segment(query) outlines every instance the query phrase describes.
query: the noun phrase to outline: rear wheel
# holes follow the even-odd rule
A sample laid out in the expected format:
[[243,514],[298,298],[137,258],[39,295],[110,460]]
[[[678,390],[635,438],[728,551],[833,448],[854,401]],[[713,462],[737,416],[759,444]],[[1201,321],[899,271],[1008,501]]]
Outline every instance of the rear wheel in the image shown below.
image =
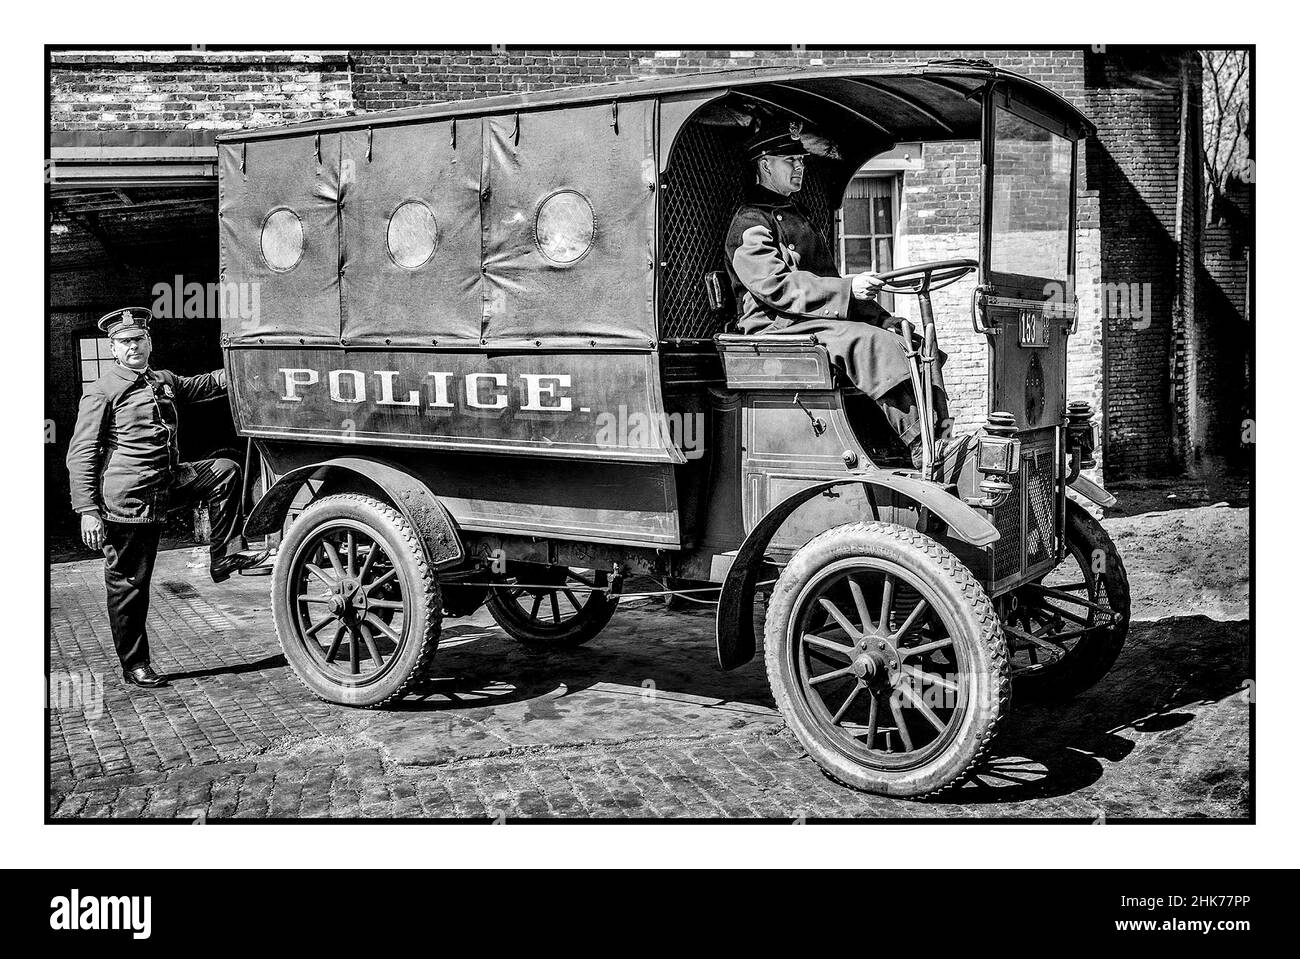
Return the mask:
[[765,632],[767,670],[776,702],[790,727],[812,757],[836,780],[866,791],[904,797],[927,795],[964,780],[982,759],[1009,704],[1010,681],[1004,639],[990,599],[964,565],[939,543],[914,530],[888,523],[856,523],[825,531],[800,548],[780,576],[769,599]]
[[510,564],[506,581],[490,588],[487,606],[493,618],[504,630],[521,643],[537,648],[569,648],[578,646],[594,637],[608,624],[618,605],[618,596],[605,591],[609,584],[608,575],[601,571],[529,564]]
[[1064,562],[1039,582],[1021,587],[1011,596],[1004,618],[1010,646],[1016,695],[1041,701],[1057,701],[1076,695],[1098,682],[1114,664],[1126,640],[1130,611],[1130,596],[1126,570],[1113,542],[1098,520],[1071,499],[1066,506],[1065,538],[1068,553]]
[[400,697],[432,659],[441,629],[441,601],[437,579],[429,567],[415,532],[397,510],[370,496],[340,493],[314,502],[286,531],[274,568],[273,595],[275,628],[286,658],[300,680],[318,697],[337,704],[366,707],[382,705]]

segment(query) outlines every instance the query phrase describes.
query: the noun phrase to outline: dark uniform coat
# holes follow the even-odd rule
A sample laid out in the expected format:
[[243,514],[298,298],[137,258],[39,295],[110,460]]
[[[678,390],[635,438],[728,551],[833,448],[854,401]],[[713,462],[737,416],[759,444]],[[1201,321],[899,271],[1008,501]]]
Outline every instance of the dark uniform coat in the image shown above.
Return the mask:
[[79,409],[77,422],[67,455],[73,509],[80,512],[98,509],[105,521],[128,524],[159,523],[165,520],[170,489],[193,480],[194,467],[179,460],[177,402],[191,402],[223,396],[227,390],[225,370],[185,377],[168,371],[150,369],[136,373],[114,362],[96,382],[86,387]]
[[[853,299],[850,279],[841,276],[826,242],[792,200],[755,185],[731,221],[726,241],[726,258],[738,312],[738,327],[745,333],[813,334],[827,347],[834,362],[862,392],[877,400],[885,393],[910,379],[903,341],[896,331],[898,321],[875,302]],[[943,383],[936,368],[936,386]]]

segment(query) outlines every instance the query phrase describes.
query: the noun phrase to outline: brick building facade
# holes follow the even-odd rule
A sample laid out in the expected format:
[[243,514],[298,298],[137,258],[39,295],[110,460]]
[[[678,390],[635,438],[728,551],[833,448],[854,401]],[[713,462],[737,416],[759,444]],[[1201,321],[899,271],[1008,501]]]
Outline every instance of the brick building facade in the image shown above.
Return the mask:
[[[117,305],[153,302],[155,283],[216,280],[214,135],[222,130],[576,84],[733,67],[901,62],[950,57],[984,58],[1037,79],[1075,103],[1099,125],[1080,153],[1078,260],[1079,333],[1071,342],[1069,397],[1088,399],[1102,412],[1104,469],[1112,480],[1195,468],[1203,457],[1232,458],[1247,382],[1244,330],[1249,193],[1237,198],[1246,215],[1233,226],[1205,232],[1199,204],[1199,60],[1195,51],[1075,50],[569,50],[53,51],[50,64],[50,325],[47,409],[57,439],[47,452],[51,518],[64,513],[63,442],[75,416],[79,365],[96,317]],[[976,253],[979,187],[976,145],[953,143],[903,148],[863,169],[862,197],[890,208],[888,254],[897,264]],[[971,280],[935,296],[942,345],[951,357],[948,384],[959,429],[984,419],[985,340],[969,326]],[[214,366],[219,360],[216,318],[197,315],[160,332],[157,347],[182,372]],[[192,453],[234,442],[228,426],[187,430]],[[848,268],[889,268],[882,260],[854,262],[852,251],[871,247],[876,237],[853,238],[846,220],[841,248]],[[1142,315],[1106,307],[1118,291],[1137,291]]]

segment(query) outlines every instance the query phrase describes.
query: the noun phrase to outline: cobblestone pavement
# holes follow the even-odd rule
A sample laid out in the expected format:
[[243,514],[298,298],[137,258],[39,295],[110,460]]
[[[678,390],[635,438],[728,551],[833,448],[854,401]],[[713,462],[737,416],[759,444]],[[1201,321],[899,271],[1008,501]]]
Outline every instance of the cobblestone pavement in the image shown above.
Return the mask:
[[[1164,524],[1176,524],[1180,536],[1232,538],[1241,563],[1212,577],[1171,578],[1154,550],[1125,554],[1134,585],[1135,621],[1119,663],[1097,687],[1064,706],[1015,705],[982,775],[939,801],[900,801],[854,792],[824,777],[785,727],[773,705],[760,659],[728,674],[714,664],[712,615],[631,602],[588,647],[560,654],[530,653],[513,644],[482,611],[471,618],[447,621],[433,679],[395,709],[358,712],[311,698],[284,663],[271,625],[267,578],[240,577],[216,587],[207,580],[203,555],[177,549],[159,556],[151,620],[154,667],[172,677],[172,687],[152,693],[122,684],[103,608],[102,564],[97,560],[58,564],[51,569],[50,818],[177,818],[450,817],[482,820],[547,817],[728,818],[1241,818],[1249,816],[1250,635],[1246,609],[1246,512],[1222,508],[1199,519],[1194,509],[1106,521],[1117,540],[1158,543]],[[1144,592],[1162,591],[1159,603],[1145,603]]]

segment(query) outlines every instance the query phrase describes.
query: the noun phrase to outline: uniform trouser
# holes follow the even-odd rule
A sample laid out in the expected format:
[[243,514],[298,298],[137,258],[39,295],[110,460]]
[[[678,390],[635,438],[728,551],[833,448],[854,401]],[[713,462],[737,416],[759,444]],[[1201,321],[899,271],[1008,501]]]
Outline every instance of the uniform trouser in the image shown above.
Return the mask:
[[240,467],[231,459],[222,458],[196,461],[186,465],[187,480],[172,487],[169,498],[171,507],[189,505],[201,501],[207,504],[211,534],[210,560],[214,562],[218,559],[244,549],[247,545],[239,530],[240,498],[242,488]]
[[[822,318],[802,318],[781,327],[771,327],[769,331],[784,334],[814,335],[827,350],[833,364],[844,376],[879,405],[891,426],[909,447],[920,437],[920,414],[910,376],[910,365],[902,336],[897,332],[868,323]],[[937,429],[944,431],[949,428],[947,402],[942,373],[946,355],[941,351],[932,371],[934,379],[932,397]]]
[[162,523],[125,524],[106,521],[104,550],[108,616],[116,650],[125,671],[149,663],[149,650],[146,630],[150,585]]
[[[876,401],[891,426],[908,446],[920,439],[921,413],[910,381],[890,389]],[[937,435],[944,435],[951,426],[945,390],[935,386],[932,393],[932,404]]]
[[[150,586],[162,523],[119,523],[105,521],[105,576],[108,612],[115,648],[125,670],[150,662],[146,627]],[[231,459],[201,460],[190,464],[186,481],[170,490],[169,502],[174,506],[200,501],[207,502],[211,527],[210,563],[242,549],[246,544],[238,530],[239,500],[241,488],[239,467]]]

